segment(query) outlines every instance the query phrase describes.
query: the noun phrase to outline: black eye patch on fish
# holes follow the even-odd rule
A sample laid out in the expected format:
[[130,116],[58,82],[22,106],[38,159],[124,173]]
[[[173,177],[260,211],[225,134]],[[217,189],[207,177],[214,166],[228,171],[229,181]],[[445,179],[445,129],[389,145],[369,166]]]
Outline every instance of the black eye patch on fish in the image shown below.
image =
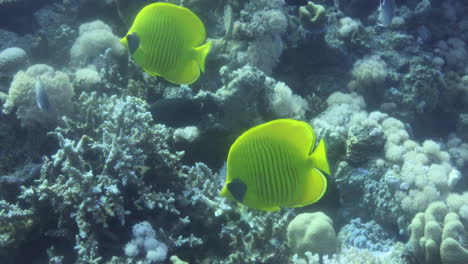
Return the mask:
[[242,202],[244,198],[247,188],[246,184],[241,180],[239,179],[233,179],[227,186],[228,190],[230,191],[232,195],[238,202]]
[[140,40],[136,32],[132,32],[134,33],[127,35],[128,47],[131,55],[132,54],[138,49],[138,48],[140,44]]

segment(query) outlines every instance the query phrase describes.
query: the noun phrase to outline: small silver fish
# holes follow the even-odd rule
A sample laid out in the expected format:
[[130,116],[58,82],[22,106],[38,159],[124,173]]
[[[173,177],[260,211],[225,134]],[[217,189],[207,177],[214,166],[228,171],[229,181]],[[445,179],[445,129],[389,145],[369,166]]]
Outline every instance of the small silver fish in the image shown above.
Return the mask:
[[47,93],[43,86],[42,81],[41,82],[40,78],[37,78],[35,82],[35,89],[36,101],[37,105],[41,111],[46,112],[50,112],[51,108]]
[[380,0],[379,12],[378,19],[378,25],[385,27],[389,26],[392,22],[394,15],[395,4],[395,0]]

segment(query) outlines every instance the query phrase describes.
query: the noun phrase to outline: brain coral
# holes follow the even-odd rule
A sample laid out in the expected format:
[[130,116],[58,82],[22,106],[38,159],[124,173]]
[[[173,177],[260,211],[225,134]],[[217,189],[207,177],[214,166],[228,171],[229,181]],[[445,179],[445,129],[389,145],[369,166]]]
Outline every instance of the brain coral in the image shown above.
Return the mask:
[[315,254],[324,255],[331,255],[336,252],[338,243],[337,238],[332,221],[328,216],[321,212],[314,213],[303,213],[296,216],[289,224],[287,230],[287,234],[288,244],[294,254],[304,255],[307,250]]
[[19,69],[27,64],[28,58],[26,53],[23,49],[16,47],[11,47],[13,48],[8,48],[0,52],[0,76],[2,75],[7,76],[15,74]]

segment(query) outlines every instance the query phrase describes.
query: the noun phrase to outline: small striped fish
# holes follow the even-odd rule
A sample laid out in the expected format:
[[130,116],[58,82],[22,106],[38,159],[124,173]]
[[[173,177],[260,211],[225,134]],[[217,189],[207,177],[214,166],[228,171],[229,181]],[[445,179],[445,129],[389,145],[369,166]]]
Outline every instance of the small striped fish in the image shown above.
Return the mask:
[[305,122],[288,119],[278,119],[252,128],[245,132],[233,143],[228,154],[226,183],[221,191],[220,195],[243,204],[248,207],[266,211],[275,211],[283,207],[301,207],[316,202],[324,195],[327,185],[327,180],[323,173],[330,174],[326,153],[325,141],[322,139],[314,150],[316,137],[314,131],[310,125]]

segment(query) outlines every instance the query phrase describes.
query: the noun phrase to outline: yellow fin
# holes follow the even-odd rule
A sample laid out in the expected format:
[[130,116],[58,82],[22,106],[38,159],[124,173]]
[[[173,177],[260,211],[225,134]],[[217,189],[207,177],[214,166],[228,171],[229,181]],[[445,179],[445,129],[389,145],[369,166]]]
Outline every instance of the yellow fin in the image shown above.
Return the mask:
[[212,42],[210,41],[203,45],[198,47],[194,48],[195,52],[195,60],[200,68],[201,72],[204,72],[205,70],[205,60],[211,48]]
[[305,176],[304,183],[303,195],[300,200],[296,205],[292,205],[291,207],[300,207],[314,203],[321,199],[325,193],[327,188],[327,180],[324,174],[320,171],[316,169],[311,169],[310,173]]
[[128,48],[128,43],[125,35],[124,37],[120,39],[120,43],[124,46],[126,47],[124,48]]
[[329,175],[331,174],[327,157],[326,149],[326,145],[324,139],[321,139],[318,145],[313,151],[310,156],[310,158],[312,162],[312,166],[320,170]]
[[271,207],[265,208],[267,207],[263,208],[259,208],[259,210],[265,211],[269,211],[271,212],[280,210],[281,208],[277,206],[273,207]]
[[266,137],[271,138],[280,142],[283,142],[289,146],[293,147],[294,151],[299,151],[299,155],[304,155],[308,156],[312,147],[315,145],[315,133],[311,126],[305,122],[292,119],[278,119],[257,126],[249,130],[241,135],[240,139],[252,136],[249,134],[255,134],[256,137]]
[[199,78],[200,74],[200,69],[196,62],[193,60],[191,60],[170,72],[164,74],[163,78],[175,84],[183,84],[187,85],[191,84],[197,80]]

